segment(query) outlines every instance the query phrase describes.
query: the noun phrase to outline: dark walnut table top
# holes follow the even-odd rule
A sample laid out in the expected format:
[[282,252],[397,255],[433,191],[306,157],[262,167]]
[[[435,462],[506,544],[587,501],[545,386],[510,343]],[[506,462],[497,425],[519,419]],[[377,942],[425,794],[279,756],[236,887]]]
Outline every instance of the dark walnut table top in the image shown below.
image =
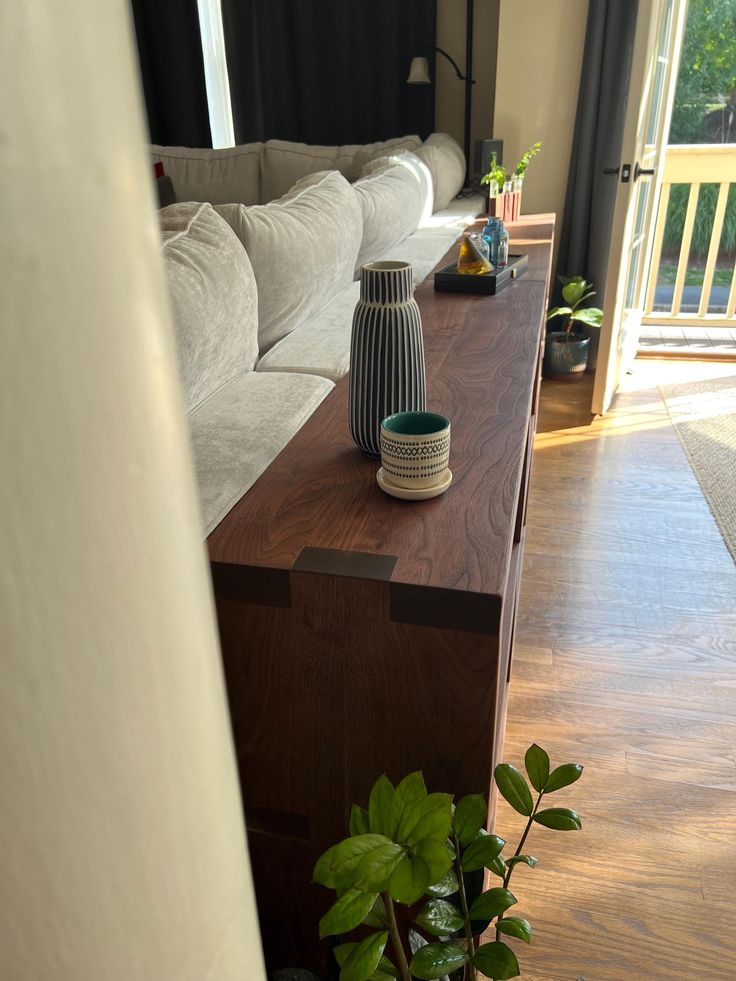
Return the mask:
[[[450,464],[454,482],[443,496],[419,503],[388,498],[378,487],[375,477],[380,461],[366,457],[353,443],[348,431],[347,378],[343,379],[265,472],[207,539],[211,562],[244,567],[267,589],[268,570],[289,572],[305,548],[328,549],[396,557],[390,582],[492,596],[502,596],[511,553],[543,314],[545,310],[554,216],[527,217],[510,226],[513,250],[530,254],[528,274],[495,297],[434,292],[431,275],[415,292],[422,316],[427,370],[428,408],[450,417],[452,428]],[[437,266],[445,265],[458,255],[456,244]]]

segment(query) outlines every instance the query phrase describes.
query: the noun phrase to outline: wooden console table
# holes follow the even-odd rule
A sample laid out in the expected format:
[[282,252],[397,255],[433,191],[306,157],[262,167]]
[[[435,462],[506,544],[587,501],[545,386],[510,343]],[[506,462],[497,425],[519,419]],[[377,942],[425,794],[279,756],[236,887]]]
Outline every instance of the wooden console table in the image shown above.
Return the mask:
[[[346,835],[350,804],[365,803],[372,783],[384,771],[395,781],[420,768],[430,790],[488,794],[501,750],[524,534],[526,499],[536,415],[542,330],[547,297],[554,219],[550,214],[512,224],[512,243],[531,256],[528,274],[496,297],[434,293],[431,277],[415,293],[422,313],[427,369],[428,407],[451,418],[453,486],[438,499],[413,504],[385,496],[374,481],[378,463],[364,456],[350,440],[345,378],[208,539],[224,663],[264,945],[269,967],[292,966],[320,969],[326,947],[318,941],[317,921],[334,897],[310,882],[314,862],[323,850]],[[453,261],[457,246],[440,263]]]

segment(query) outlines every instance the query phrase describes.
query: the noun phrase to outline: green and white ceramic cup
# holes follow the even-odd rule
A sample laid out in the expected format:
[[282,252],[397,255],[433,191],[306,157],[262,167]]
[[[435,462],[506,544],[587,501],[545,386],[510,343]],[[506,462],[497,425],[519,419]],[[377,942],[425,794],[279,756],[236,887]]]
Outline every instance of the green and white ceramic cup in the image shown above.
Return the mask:
[[394,485],[412,489],[427,488],[439,483],[448,468],[450,444],[450,420],[440,414],[424,411],[410,411],[393,414],[382,420],[380,431],[380,448],[382,467],[385,475]]

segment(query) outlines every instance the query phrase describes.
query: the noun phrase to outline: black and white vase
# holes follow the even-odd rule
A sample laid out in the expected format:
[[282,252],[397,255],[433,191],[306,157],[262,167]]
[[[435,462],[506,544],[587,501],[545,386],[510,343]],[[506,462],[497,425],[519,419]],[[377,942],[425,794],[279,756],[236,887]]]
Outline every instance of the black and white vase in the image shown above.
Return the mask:
[[364,265],[361,272],[360,298],[354,311],[351,340],[349,391],[349,421],[351,436],[360,448],[370,455],[380,456],[380,424],[385,417],[397,412],[422,410],[426,409],[426,394],[424,352],[419,308],[413,297],[412,267],[410,263],[398,261],[380,261]]

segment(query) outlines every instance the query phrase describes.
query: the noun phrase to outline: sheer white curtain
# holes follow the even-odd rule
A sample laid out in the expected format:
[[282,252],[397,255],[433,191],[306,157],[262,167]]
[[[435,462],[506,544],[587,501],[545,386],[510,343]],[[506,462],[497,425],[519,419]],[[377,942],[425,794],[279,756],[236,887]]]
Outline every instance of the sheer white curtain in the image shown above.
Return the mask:
[[202,46],[208,105],[213,148],[231,147],[235,145],[233,122],[220,0],[197,0]]

